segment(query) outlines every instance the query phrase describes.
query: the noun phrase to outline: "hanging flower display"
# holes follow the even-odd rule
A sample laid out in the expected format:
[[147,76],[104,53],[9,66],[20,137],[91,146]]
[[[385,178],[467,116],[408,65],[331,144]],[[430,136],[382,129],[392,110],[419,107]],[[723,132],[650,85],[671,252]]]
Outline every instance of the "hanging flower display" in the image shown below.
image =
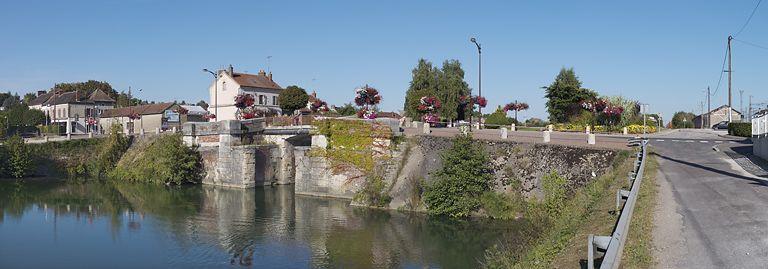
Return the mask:
[[88,117],[87,124],[90,125],[96,125],[98,122],[95,118],[91,117],[89,119]]
[[367,85],[363,87],[356,89],[356,93],[355,102],[358,106],[371,106],[379,104],[381,100],[381,97],[377,89],[370,87]]
[[173,111],[181,115],[185,115],[188,114],[189,110],[185,108],[180,106],[179,105],[178,109],[177,109]]
[[137,113],[131,113],[128,118],[132,120],[136,120],[141,118],[141,116]]
[[314,113],[321,113],[321,114],[329,111],[330,110],[326,102],[318,98],[312,98],[308,101],[307,108],[309,109]]
[[423,96],[425,97],[421,97],[419,106],[416,108],[420,111],[425,112],[432,112],[436,110],[437,109],[441,108],[441,103],[436,97],[432,96]]
[[473,95],[472,100],[473,103],[481,108],[485,108],[487,105],[487,100],[485,97],[479,96],[474,96]]
[[605,109],[607,105],[607,101],[603,99],[597,99],[595,100],[586,100],[581,103],[582,108],[592,112],[593,113],[601,113]]
[[242,109],[253,106],[255,102],[253,95],[243,93],[238,95],[235,98],[235,105],[238,109]]
[[216,115],[214,114],[210,114],[210,113],[205,115],[204,114],[203,119],[208,120],[216,119]]
[[375,110],[366,108],[361,108],[357,113],[358,118],[367,119],[376,119],[377,117],[377,113]]
[[520,111],[529,109],[529,105],[526,103],[520,103],[516,102],[514,103],[510,103],[508,104],[503,108],[505,112],[512,111]]

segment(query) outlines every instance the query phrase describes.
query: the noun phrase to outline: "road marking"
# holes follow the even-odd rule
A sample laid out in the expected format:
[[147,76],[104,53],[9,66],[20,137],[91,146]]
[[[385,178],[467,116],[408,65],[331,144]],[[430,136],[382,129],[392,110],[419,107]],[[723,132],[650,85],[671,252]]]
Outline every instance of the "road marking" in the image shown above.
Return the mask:
[[715,143],[723,143],[723,141],[715,141]]
[[692,143],[696,141],[688,140],[683,142],[689,143]]
[[658,142],[663,142],[666,140],[660,139],[655,140]]
[[698,142],[704,143],[708,143],[708,141],[700,141]]
[[672,140],[672,142],[680,142],[680,140]]

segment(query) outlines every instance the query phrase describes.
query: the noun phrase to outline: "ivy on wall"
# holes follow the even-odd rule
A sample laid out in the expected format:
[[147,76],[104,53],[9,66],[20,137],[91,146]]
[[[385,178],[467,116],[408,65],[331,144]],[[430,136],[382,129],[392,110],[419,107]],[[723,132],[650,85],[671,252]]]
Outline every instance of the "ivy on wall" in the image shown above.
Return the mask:
[[375,156],[374,146],[384,139],[392,139],[392,131],[388,126],[374,122],[355,120],[347,120],[327,119],[313,122],[319,134],[324,135],[328,141],[328,146],[324,149],[317,150],[314,154],[328,158],[332,165],[335,172],[341,172],[345,166],[350,165],[366,175],[370,175],[374,172]]

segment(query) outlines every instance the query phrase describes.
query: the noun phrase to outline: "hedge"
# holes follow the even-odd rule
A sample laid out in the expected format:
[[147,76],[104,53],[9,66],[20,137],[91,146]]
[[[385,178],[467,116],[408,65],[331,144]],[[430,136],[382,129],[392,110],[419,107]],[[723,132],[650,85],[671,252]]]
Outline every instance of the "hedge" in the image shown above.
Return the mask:
[[752,133],[752,125],[751,123],[739,122],[732,122],[728,124],[728,134],[730,135],[744,137],[751,137]]

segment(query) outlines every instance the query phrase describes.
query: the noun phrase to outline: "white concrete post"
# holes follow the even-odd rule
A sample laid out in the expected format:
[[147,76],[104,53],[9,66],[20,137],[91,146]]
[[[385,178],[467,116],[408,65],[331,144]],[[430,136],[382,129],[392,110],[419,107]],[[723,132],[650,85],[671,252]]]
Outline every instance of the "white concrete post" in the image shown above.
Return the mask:
[[145,131],[142,127],[140,130],[140,136],[144,137],[143,136],[145,135]]
[[94,136],[93,132],[89,132],[88,134],[88,138],[93,138]]
[[544,131],[543,134],[543,142],[545,143],[549,143],[551,139],[551,131]]
[[65,139],[70,140],[71,140],[71,133],[67,133],[66,137],[68,137]]
[[176,126],[172,127],[172,133],[176,133],[177,132],[177,128],[175,127]]
[[591,127],[587,125],[585,129],[586,130],[586,134],[590,134],[591,132]]
[[49,136],[46,135],[44,138],[45,143],[46,142],[49,142]]
[[628,128],[627,127],[623,127],[623,133],[624,135],[628,135]]
[[411,126],[412,128],[416,128],[420,127],[418,125],[418,121],[412,121]]
[[428,134],[431,133],[430,126],[430,124],[428,123],[423,123],[423,132],[424,134]]
[[512,132],[516,131],[516,124],[512,123],[514,124],[511,124],[510,131],[514,131]]
[[553,130],[553,125],[551,124],[549,125],[547,125],[547,130],[550,132],[554,131]]
[[160,133],[160,128],[155,128],[155,132],[158,136]]
[[[500,130],[500,133],[501,139],[507,139],[508,137],[508,131],[506,127],[502,127]],[[514,124],[513,127],[514,129]]]
[[595,134],[588,134],[588,144],[593,145],[596,143],[596,139]]

